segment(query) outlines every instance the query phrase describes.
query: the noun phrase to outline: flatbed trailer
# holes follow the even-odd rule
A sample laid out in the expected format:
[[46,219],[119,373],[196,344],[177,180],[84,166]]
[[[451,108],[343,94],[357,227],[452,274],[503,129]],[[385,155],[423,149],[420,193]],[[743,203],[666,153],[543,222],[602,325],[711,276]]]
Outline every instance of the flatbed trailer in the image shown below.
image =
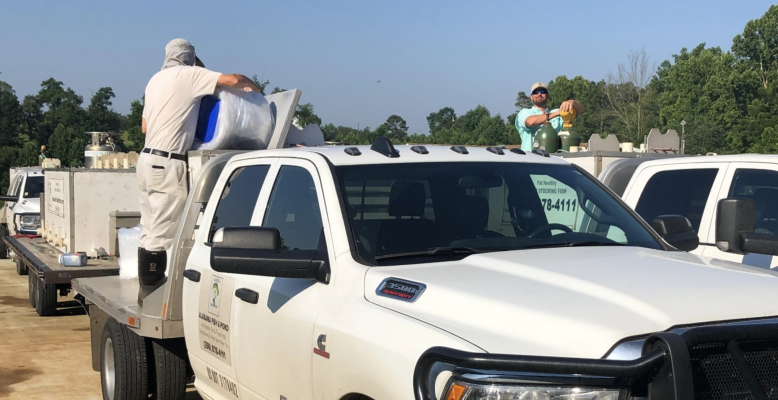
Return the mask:
[[119,266],[116,258],[102,259],[88,259],[86,266],[69,267],[61,265],[58,259],[61,252],[41,238],[17,238],[10,236],[4,236],[3,240],[10,250],[14,252],[17,263],[28,272],[29,298],[30,304],[40,316],[50,316],[56,312],[58,294],[66,295],[72,289],[71,282],[75,278],[114,276],[119,274]]

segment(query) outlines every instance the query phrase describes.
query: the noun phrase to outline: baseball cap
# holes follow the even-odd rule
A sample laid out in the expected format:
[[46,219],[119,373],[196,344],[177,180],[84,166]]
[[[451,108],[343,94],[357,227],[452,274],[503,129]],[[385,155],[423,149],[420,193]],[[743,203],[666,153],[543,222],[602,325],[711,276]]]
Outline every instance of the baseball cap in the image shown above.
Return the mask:
[[538,88],[543,88],[547,90],[548,90],[547,86],[542,82],[536,82],[536,83],[532,85],[532,87],[530,91],[531,92]]

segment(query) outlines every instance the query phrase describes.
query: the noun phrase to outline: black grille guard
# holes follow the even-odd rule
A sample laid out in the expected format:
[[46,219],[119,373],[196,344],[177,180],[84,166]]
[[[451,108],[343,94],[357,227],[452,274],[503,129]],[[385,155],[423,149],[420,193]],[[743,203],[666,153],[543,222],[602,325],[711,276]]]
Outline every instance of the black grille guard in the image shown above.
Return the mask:
[[[413,378],[415,400],[430,400],[434,398],[429,383],[430,374],[434,365],[439,362],[463,368],[500,373],[511,373],[577,375],[619,378],[634,395],[646,396],[652,400],[685,400],[697,398],[715,399],[728,397],[736,389],[740,395],[744,393],[757,400],[768,399],[766,392],[775,395],[778,391],[778,344],[778,322],[760,323],[748,324],[718,325],[692,328],[681,333],[656,333],[648,336],[644,343],[641,357],[630,361],[618,360],[570,358],[478,353],[467,352],[444,347],[433,347],[424,352],[417,362]],[[728,363],[740,375],[713,376],[722,368],[709,368],[723,363]],[[768,343],[771,348],[745,354],[741,348],[743,343],[753,348],[754,344]],[[713,358],[704,358],[711,347],[724,349]],[[770,361],[755,366],[753,361],[756,356]]]

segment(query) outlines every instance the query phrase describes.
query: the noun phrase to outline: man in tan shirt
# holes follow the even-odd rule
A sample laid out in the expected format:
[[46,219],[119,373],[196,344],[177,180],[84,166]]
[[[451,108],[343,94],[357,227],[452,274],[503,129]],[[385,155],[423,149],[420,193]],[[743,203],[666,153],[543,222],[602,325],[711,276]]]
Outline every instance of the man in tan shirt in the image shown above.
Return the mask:
[[146,135],[144,148],[138,160],[136,171],[140,192],[141,234],[139,241],[138,263],[140,287],[138,300],[141,305],[144,298],[164,283],[167,264],[167,251],[171,247],[187,196],[186,167],[186,153],[191,147],[194,139],[200,102],[203,97],[214,93],[218,86],[226,86],[261,92],[260,88],[250,79],[243,75],[235,74],[224,74],[206,69],[195,53],[194,45],[183,39],[174,39],[165,46],[165,60],[161,70],[152,77],[146,86],[142,125],[142,131]]

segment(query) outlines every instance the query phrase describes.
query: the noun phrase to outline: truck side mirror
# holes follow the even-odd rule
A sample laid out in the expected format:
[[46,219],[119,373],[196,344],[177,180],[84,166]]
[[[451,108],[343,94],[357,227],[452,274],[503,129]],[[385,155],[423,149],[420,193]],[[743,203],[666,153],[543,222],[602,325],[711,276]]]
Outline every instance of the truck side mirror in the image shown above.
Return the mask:
[[250,227],[229,227],[221,228],[214,233],[210,258],[211,266],[215,271],[241,274],[288,278],[294,278],[315,280],[327,283],[329,279],[329,268],[326,257],[319,256],[317,250],[288,250],[282,249],[282,241],[278,229],[271,227]]
[[11,202],[17,202],[18,200],[17,196],[4,195],[0,195],[0,201]]
[[660,215],[653,220],[652,227],[661,237],[671,245],[683,251],[691,251],[697,248],[699,244],[699,238],[688,219],[680,215]]
[[759,233],[754,233],[755,223],[755,203],[749,199],[726,198],[718,201],[716,221],[716,245],[719,250],[736,254],[756,253],[761,254],[778,255],[778,235]]

